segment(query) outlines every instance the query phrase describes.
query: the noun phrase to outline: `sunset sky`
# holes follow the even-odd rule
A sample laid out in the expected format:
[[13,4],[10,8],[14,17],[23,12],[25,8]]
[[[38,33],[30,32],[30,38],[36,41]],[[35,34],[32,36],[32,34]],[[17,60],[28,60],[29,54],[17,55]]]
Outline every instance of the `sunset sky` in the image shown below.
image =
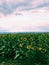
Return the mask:
[[0,0],[0,32],[49,32],[49,0]]

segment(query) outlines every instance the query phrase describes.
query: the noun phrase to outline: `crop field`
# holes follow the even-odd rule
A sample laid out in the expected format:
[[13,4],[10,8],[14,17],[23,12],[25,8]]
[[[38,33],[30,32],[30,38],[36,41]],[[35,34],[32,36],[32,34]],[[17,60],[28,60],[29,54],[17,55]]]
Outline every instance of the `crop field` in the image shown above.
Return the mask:
[[19,33],[17,34],[0,34],[0,65],[49,65],[49,33]]

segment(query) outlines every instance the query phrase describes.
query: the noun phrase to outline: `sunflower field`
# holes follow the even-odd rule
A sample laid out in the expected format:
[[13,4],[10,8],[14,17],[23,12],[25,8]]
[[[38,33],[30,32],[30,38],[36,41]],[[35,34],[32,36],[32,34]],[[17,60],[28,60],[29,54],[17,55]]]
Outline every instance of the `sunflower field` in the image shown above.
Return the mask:
[[49,33],[18,33],[16,34],[0,34],[0,65],[49,65]]

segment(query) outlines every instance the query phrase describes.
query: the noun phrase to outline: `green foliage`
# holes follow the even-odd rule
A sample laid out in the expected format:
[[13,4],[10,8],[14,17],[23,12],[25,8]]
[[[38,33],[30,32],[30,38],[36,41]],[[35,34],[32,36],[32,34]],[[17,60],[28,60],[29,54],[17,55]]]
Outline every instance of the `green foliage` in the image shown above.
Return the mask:
[[[0,63],[4,62],[2,61],[9,63],[10,62],[6,62],[10,60],[14,63],[13,65],[15,64],[16,65],[49,65],[49,33],[27,33],[29,34],[24,33],[22,34],[0,34]],[[13,64],[11,62],[11,64],[11,65]],[[18,64],[16,64],[16,63],[17,63]],[[6,65],[7,65],[8,64],[6,64]],[[5,64],[5,63],[4,63],[4,64]],[[10,64],[9,64],[9,65],[10,65]]]

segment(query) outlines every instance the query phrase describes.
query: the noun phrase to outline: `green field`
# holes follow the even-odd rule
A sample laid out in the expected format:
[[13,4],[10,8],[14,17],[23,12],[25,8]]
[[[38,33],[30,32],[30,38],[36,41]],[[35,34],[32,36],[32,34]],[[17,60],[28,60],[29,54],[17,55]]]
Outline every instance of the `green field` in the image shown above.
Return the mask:
[[49,33],[18,33],[16,34],[0,34],[0,65],[49,65]]

